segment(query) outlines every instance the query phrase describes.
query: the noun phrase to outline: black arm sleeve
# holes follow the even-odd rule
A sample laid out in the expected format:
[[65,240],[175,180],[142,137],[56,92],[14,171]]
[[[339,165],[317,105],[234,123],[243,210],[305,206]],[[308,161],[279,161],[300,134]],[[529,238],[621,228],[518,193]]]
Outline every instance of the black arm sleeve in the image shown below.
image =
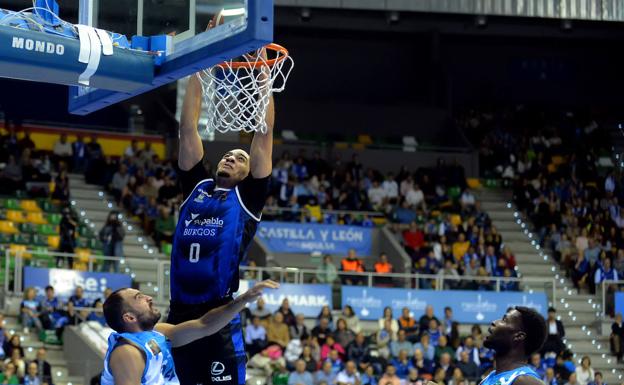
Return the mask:
[[208,173],[203,165],[203,161],[199,161],[194,167],[187,171],[185,171],[178,169],[179,183],[182,190],[184,200],[189,196],[196,185],[201,181],[209,178]]
[[238,186],[239,193],[244,204],[254,215],[259,216],[262,212],[267,197],[270,177],[260,178],[256,179],[249,175]]

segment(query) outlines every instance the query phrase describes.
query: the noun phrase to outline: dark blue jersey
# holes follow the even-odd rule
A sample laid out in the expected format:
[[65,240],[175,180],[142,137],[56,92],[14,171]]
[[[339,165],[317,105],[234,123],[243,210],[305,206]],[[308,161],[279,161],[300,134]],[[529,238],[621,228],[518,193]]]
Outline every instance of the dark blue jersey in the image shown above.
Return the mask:
[[[232,190],[217,187],[214,179],[206,179],[198,181],[192,190],[186,189],[185,200],[181,205],[178,224],[174,235],[171,262],[171,301],[187,304],[194,304],[218,301],[238,291],[239,275],[239,264],[243,259],[257,229],[269,179],[255,179],[248,177]],[[257,195],[252,199],[248,199],[252,195]]]

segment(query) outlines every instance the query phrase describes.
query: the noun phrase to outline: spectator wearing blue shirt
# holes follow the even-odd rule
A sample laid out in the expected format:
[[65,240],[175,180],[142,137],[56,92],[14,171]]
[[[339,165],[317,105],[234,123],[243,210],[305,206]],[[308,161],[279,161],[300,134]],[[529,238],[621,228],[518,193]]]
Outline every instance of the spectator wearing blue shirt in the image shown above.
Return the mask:
[[360,379],[361,385],[378,385],[378,382],[374,372],[374,369],[372,365],[369,365],[361,376]]
[[546,369],[546,373],[542,380],[543,381],[545,385],[560,385],[556,377],[554,369],[555,368],[549,367]]
[[435,355],[435,348],[430,342],[430,337],[429,333],[425,331],[422,335],[420,341],[414,345],[414,351],[419,350],[423,353],[424,357],[428,360],[433,360]]
[[410,369],[413,365],[408,356],[408,352],[405,350],[401,350],[398,355],[398,357],[392,360],[391,363],[396,369],[396,375],[402,380],[407,378]]
[[71,324],[77,324],[81,321],[78,316],[78,311],[85,319],[88,315],[88,311],[81,310],[75,308],[86,308],[90,307],[90,303],[84,296],[84,289],[80,286],[76,286],[74,294],[69,298],[68,305],[68,311],[69,319]]
[[412,357],[414,347],[412,343],[407,340],[406,333],[405,329],[400,329],[397,334],[397,340],[392,340],[390,343],[390,352],[392,357],[398,357],[400,352],[404,351],[408,352],[408,356]]
[[[501,291],[519,291],[519,286],[517,281],[511,280],[505,280],[501,281],[500,286]],[[503,272],[503,277],[506,278],[513,278],[516,276],[515,275],[511,269],[507,268],[505,268]]]
[[337,372],[335,374],[334,372],[332,363],[328,361],[325,361],[322,366],[322,369],[316,372],[314,378],[314,385],[321,385],[323,382],[327,385],[334,385]]
[[401,203],[401,205],[396,207],[393,214],[393,218],[394,222],[401,224],[408,224],[416,220],[416,214],[414,210],[410,209],[409,203],[404,200]]
[[479,350],[474,343],[474,339],[470,336],[465,337],[463,345],[459,347],[456,351],[456,357],[455,357],[458,361],[461,360],[461,354],[464,350],[469,354],[470,360],[474,362],[478,366],[481,364],[479,354]]
[[85,169],[87,157],[86,149],[86,145],[83,140],[82,136],[78,135],[75,142],[72,143],[72,149],[73,161],[72,170],[77,173],[82,173]]
[[374,223],[371,218],[367,215],[364,215],[363,220],[362,218],[361,226],[364,227],[370,228],[374,227]]
[[39,378],[38,373],[38,366],[37,362],[33,361],[34,362],[30,362],[27,366],[26,374],[24,377],[23,381],[23,385],[42,385],[41,379]]
[[600,371],[596,371],[594,375],[594,380],[588,383],[587,385],[607,385],[607,383],[603,381],[603,376],[601,372]]
[[297,178],[300,181],[307,179],[308,175],[308,171],[306,165],[305,165],[303,157],[298,157],[292,167],[292,172]]
[[278,199],[278,206],[283,207],[288,207],[294,195],[295,189],[294,178],[289,178],[287,182],[280,187]]
[[295,362],[295,371],[290,374],[288,380],[288,385],[314,385],[314,380],[312,374],[306,370],[306,362],[300,359]]
[[41,311],[41,306],[40,302],[36,298],[36,292],[33,287],[29,287],[24,291],[24,295],[23,300],[20,306],[20,319],[26,334],[29,327],[34,327],[38,330],[42,330],[42,324],[39,318],[39,314]]
[[429,321],[429,327],[427,331],[430,337],[430,343],[434,346],[434,350],[438,345],[439,339],[442,334],[440,330],[440,328],[438,320],[434,318]]
[[469,266],[471,260],[475,260],[476,262],[480,264],[481,260],[479,255],[475,252],[474,246],[470,246],[468,250],[464,256],[463,255],[464,262],[464,266]]
[[442,321],[442,325],[443,331],[445,335],[450,336],[452,331],[452,325],[454,321],[452,308],[448,306],[444,308],[444,317]]
[[587,259],[590,264],[591,265],[595,265],[599,258],[601,250],[600,244],[598,244],[595,240],[595,239],[590,237],[588,240],[588,247],[583,251],[586,261]]
[[50,330],[63,328],[69,321],[66,312],[63,308],[62,302],[55,296],[55,292],[53,287],[48,285],[45,289],[45,298],[42,303],[42,311],[41,318],[43,327]]
[[433,360],[425,358],[423,352],[419,349],[415,349],[414,354],[413,362],[413,366],[418,369],[418,372],[423,375],[427,374],[433,376],[435,367]]
[[4,327],[4,314],[0,313],[0,359],[4,359],[7,355],[5,351],[5,347],[7,347],[10,338],[10,334],[8,332]]
[[245,332],[245,340],[246,348],[251,357],[265,348],[267,343],[266,331],[265,327],[261,324],[260,319],[257,315],[252,318],[252,323],[246,327]]
[[579,293],[581,286],[586,286],[589,276],[590,266],[588,261],[583,253],[579,253],[573,269],[571,274],[573,283]]
[[331,365],[332,369],[332,373],[337,376],[339,372],[343,370],[344,366],[343,362],[340,357],[337,350],[333,349],[330,352],[328,357],[325,362],[329,362]]
[[542,361],[540,353],[533,353],[531,356],[530,361],[530,365],[536,372],[540,377],[540,378],[544,378],[546,374],[547,365]]
[[493,366],[494,352],[492,349],[482,346],[479,349],[479,359],[481,363],[479,367],[480,373],[484,373]]
[[485,268],[489,275],[493,275],[494,272],[498,265],[498,259],[495,253],[495,248],[492,246],[488,246],[486,250],[486,253],[484,257],[485,263]]
[[87,318],[88,321],[94,321],[99,323],[103,326],[107,325],[106,324],[106,320],[103,314],[103,305],[102,300],[98,299],[94,302],[93,306],[96,310],[90,312]]
[[602,265],[597,269],[594,277],[594,281],[597,286],[605,280],[618,280],[618,274],[616,270],[612,268],[611,259],[607,256],[602,263]]

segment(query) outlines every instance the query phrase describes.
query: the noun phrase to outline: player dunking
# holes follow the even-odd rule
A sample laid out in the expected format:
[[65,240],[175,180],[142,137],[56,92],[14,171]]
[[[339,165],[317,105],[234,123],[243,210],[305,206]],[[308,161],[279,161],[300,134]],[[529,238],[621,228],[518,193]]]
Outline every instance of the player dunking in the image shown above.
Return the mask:
[[256,284],[253,288],[227,304],[207,312],[200,318],[176,325],[157,323],[162,315],[153,305],[152,298],[134,289],[120,289],[110,295],[104,303],[103,309],[107,324],[116,331],[109,336],[108,347],[104,363],[104,369],[101,379],[102,385],[175,385],[179,383],[171,353],[170,346],[180,346],[217,332],[242,310],[246,304],[256,300],[265,288],[277,288],[278,284],[271,281],[264,281]]
[[[272,167],[274,108],[272,95],[268,104],[266,113],[267,133],[254,135],[249,153],[241,149],[234,149],[226,153],[218,164],[215,177],[208,175],[202,163],[204,152],[198,129],[202,95],[201,83],[195,75],[189,81],[183,105],[180,126],[180,143],[179,154],[180,180],[184,197],[174,238],[171,259],[171,303],[168,322],[174,324],[197,318],[208,310],[230,302],[239,285],[239,264],[244,257],[258,226],[265,201]],[[172,350],[180,381],[184,385],[237,385],[245,383],[245,368],[246,360],[240,318],[236,317],[217,334]]]
[[528,363],[528,358],[533,353],[539,350],[545,341],[547,334],[545,319],[533,309],[518,306],[509,310],[501,319],[493,322],[484,341],[484,346],[494,350],[495,354],[494,364],[495,368],[479,385],[544,385],[539,376]]

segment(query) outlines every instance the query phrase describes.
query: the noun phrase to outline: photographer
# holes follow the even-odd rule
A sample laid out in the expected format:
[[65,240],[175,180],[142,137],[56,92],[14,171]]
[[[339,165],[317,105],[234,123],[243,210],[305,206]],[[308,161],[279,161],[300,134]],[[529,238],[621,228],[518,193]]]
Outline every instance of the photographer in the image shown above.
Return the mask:
[[[65,207],[62,211],[62,218],[59,224],[59,230],[60,242],[58,252],[67,253],[73,254],[76,244],[76,230],[78,225],[76,221],[72,216],[71,210]],[[68,269],[72,269],[73,265],[73,258],[69,257],[57,257],[56,260],[57,267],[64,267],[67,260]]]
[[[103,228],[100,230],[99,237],[103,245],[103,252],[105,256],[123,257],[123,240],[125,236],[125,232],[122,224],[119,220],[118,216],[119,214],[115,211],[111,211]],[[104,260],[102,272],[110,272],[112,266],[114,273],[119,271],[119,260]]]

